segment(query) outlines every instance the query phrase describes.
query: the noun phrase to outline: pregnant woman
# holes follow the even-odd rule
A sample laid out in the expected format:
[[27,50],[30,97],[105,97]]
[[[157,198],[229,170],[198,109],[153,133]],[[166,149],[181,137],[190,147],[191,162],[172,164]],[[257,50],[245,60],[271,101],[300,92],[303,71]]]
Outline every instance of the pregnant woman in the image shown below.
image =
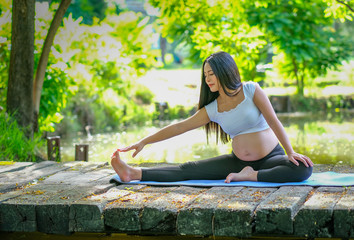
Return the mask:
[[[232,181],[294,182],[306,180],[312,173],[313,162],[306,156],[295,152],[281,123],[278,119],[267,96],[256,82],[242,82],[237,66],[233,58],[227,52],[218,52],[211,55],[203,62],[202,71],[202,79],[198,111],[192,116],[182,121],[168,126],[130,146],[118,149],[112,154],[111,161],[112,166],[122,181],[127,182],[132,180],[155,181],[206,180],[225,179],[226,184]],[[187,162],[178,166],[146,168],[131,167],[122,160],[118,153],[134,150],[133,158],[148,144],[162,141],[202,126],[206,129],[207,137],[212,132],[216,132],[216,137],[225,143],[232,140],[232,153],[204,160]]]

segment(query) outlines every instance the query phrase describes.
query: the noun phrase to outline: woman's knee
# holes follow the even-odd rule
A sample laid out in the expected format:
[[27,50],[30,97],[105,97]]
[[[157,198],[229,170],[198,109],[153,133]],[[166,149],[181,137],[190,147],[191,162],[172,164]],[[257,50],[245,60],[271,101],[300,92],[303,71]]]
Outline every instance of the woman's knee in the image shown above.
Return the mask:
[[309,166],[310,167],[307,167],[301,162],[299,165],[298,167],[297,165],[298,171],[297,171],[299,175],[299,181],[303,181],[306,180],[312,175],[313,167]]

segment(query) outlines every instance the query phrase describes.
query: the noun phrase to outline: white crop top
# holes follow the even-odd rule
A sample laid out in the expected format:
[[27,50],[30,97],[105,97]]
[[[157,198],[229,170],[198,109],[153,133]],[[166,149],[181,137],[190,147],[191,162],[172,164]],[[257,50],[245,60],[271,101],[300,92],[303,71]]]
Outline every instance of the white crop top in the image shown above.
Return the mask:
[[212,102],[205,106],[208,116],[210,120],[219,124],[225,133],[227,133],[232,138],[238,135],[249,133],[257,132],[270,128],[260,111],[254,103],[253,98],[256,86],[259,83],[251,82],[252,81],[243,83],[243,90],[245,98],[243,101],[234,108],[228,111],[222,112],[218,112],[217,101],[216,99]]

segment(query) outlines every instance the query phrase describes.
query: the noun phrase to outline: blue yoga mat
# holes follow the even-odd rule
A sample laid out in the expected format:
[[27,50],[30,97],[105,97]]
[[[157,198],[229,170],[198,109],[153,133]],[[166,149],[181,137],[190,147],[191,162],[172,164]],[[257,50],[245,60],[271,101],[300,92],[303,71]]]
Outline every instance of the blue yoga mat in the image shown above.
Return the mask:
[[325,172],[320,173],[313,173],[310,178],[304,181],[300,182],[275,183],[267,182],[260,182],[244,181],[238,182],[224,183],[224,180],[190,180],[171,182],[144,181],[122,182],[118,175],[114,175],[110,181],[112,183],[123,184],[140,184],[144,185],[165,186],[184,186],[207,187],[212,187],[216,186],[223,187],[242,186],[257,187],[269,187],[292,186],[296,185],[319,186],[354,186],[354,173],[347,173]]

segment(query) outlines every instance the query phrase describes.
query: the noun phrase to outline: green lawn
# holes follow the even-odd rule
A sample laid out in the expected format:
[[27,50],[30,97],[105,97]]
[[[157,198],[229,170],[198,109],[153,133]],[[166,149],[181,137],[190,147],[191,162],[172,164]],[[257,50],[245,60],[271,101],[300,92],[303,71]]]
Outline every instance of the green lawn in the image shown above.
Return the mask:
[[[154,93],[156,102],[167,102],[171,106],[181,105],[186,107],[191,106],[195,106],[199,100],[199,96],[201,77],[201,69],[172,69],[168,70],[162,69],[155,69],[150,71],[144,76],[137,80],[138,82],[146,86]],[[318,97],[333,95],[354,95],[354,60],[343,65],[339,71],[332,71],[328,72],[327,76],[315,79],[305,90],[305,94]],[[291,95],[296,93],[296,86],[282,87],[282,83],[281,76],[274,71],[267,71],[267,75],[265,81],[267,87],[264,87],[265,92],[269,95]],[[318,87],[320,84],[338,82],[338,85],[330,85],[322,87]]]

